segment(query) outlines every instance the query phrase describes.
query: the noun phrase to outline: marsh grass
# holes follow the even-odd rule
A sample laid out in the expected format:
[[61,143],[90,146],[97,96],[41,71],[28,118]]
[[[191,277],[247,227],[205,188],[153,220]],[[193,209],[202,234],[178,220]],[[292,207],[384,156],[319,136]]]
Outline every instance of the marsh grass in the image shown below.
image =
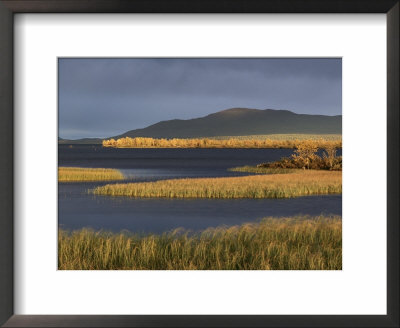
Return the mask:
[[278,135],[281,137],[269,137],[265,136],[265,138],[257,137],[224,137],[202,138],[193,138],[181,139],[177,138],[169,139],[163,139],[139,137],[134,138],[126,137],[124,138],[103,140],[102,143],[103,147],[128,148],[294,148],[304,143],[314,142],[321,148],[333,147],[340,148],[342,144],[341,138],[327,139],[314,137],[310,139],[303,138],[297,139],[294,138],[295,135],[290,135],[291,137],[285,139],[284,135]]
[[67,167],[58,167],[58,182],[69,182],[92,181],[102,181],[123,180],[124,178],[123,174],[118,170],[114,169],[96,168]]
[[229,168],[228,171],[237,172],[246,172],[250,173],[267,174],[283,174],[301,172],[297,169],[293,169],[277,168],[262,167],[252,166],[243,166],[239,167]]
[[340,171],[329,171],[299,170],[295,173],[285,174],[257,175],[238,177],[204,178],[172,179],[153,182],[130,183],[120,184],[109,184],[95,188],[91,192],[98,195],[140,197],[157,197],[180,198],[287,198],[312,195],[333,194],[340,194],[342,191],[342,175]]
[[86,229],[70,232],[59,230],[58,245],[58,266],[60,270],[342,270],[342,222],[340,217],[329,217],[299,218],[270,218],[262,220],[260,224],[247,224],[231,227],[211,228],[193,235],[181,230],[159,235],[140,236],[128,233],[120,233],[96,232]]

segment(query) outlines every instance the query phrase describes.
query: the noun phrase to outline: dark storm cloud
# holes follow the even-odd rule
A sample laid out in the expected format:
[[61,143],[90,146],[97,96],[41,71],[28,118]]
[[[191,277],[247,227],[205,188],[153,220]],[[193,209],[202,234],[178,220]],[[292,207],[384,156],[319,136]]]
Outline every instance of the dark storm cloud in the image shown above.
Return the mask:
[[132,129],[142,128],[159,121],[178,118],[183,119],[199,117],[221,110],[234,107],[286,109],[299,113],[331,115],[341,114],[342,95],[341,91],[342,75],[340,59],[66,59],[59,59],[59,135],[64,138],[105,137],[119,134]]

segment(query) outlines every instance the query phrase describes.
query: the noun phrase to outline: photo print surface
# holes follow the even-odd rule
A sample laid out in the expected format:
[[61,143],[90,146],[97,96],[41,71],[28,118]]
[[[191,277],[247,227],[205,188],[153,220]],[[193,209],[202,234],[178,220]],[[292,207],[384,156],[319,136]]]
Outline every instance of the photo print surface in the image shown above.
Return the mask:
[[342,63],[340,58],[58,58],[58,269],[63,270],[342,270]]

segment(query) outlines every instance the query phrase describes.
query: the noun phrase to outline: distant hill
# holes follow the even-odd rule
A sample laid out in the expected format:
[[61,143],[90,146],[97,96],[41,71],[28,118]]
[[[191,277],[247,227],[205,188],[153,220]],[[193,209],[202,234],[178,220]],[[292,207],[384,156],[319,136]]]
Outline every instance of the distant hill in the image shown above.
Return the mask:
[[208,115],[204,117],[186,120],[181,120],[177,119],[160,122],[142,129],[135,129],[114,137],[114,139],[125,137],[179,138],[211,137],[220,136],[240,136],[251,135],[274,134],[342,134],[342,115],[333,116],[317,115],[299,114],[286,110],[277,110],[267,109],[263,110],[244,108],[232,108]]
[[99,138],[90,138],[76,139],[72,140],[68,139],[58,138],[58,144],[101,144],[103,139]]
[[[264,135],[269,134],[342,134],[342,115],[333,116],[319,115],[299,114],[286,110],[279,110],[267,109],[263,110],[244,108],[232,108],[224,110],[199,118],[184,120],[177,119],[159,122],[142,129],[131,130],[123,134],[107,138],[105,139],[127,137],[178,138],[187,138],[229,136]],[[102,142],[102,138],[88,138],[73,140],[58,138],[59,144],[98,144]]]

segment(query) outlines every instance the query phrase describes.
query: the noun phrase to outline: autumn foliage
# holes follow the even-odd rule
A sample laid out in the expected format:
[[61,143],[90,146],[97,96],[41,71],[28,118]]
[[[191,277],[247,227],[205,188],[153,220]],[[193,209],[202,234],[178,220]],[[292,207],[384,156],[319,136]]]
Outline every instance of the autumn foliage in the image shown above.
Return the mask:
[[306,152],[310,144],[314,144],[320,148],[341,148],[341,140],[330,140],[322,139],[314,140],[284,139],[274,139],[270,138],[262,139],[258,139],[252,138],[246,139],[242,137],[225,139],[204,138],[184,139],[172,138],[174,139],[162,139],[138,137],[136,138],[124,137],[126,138],[103,140],[102,145],[104,147],[127,148],[291,148],[300,147],[299,150]]
[[[322,147],[317,141],[309,140],[298,144],[295,149],[294,154],[289,158],[283,158],[279,161],[260,164],[256,167],[260,168],[283,169],[298,169],[300,168],[304,169],[325,170],[342,170],[342,156],[336,156],[338,148],[336,143],[326,144]],[[322,156],[318,155],[318,151],[322,149]]]

